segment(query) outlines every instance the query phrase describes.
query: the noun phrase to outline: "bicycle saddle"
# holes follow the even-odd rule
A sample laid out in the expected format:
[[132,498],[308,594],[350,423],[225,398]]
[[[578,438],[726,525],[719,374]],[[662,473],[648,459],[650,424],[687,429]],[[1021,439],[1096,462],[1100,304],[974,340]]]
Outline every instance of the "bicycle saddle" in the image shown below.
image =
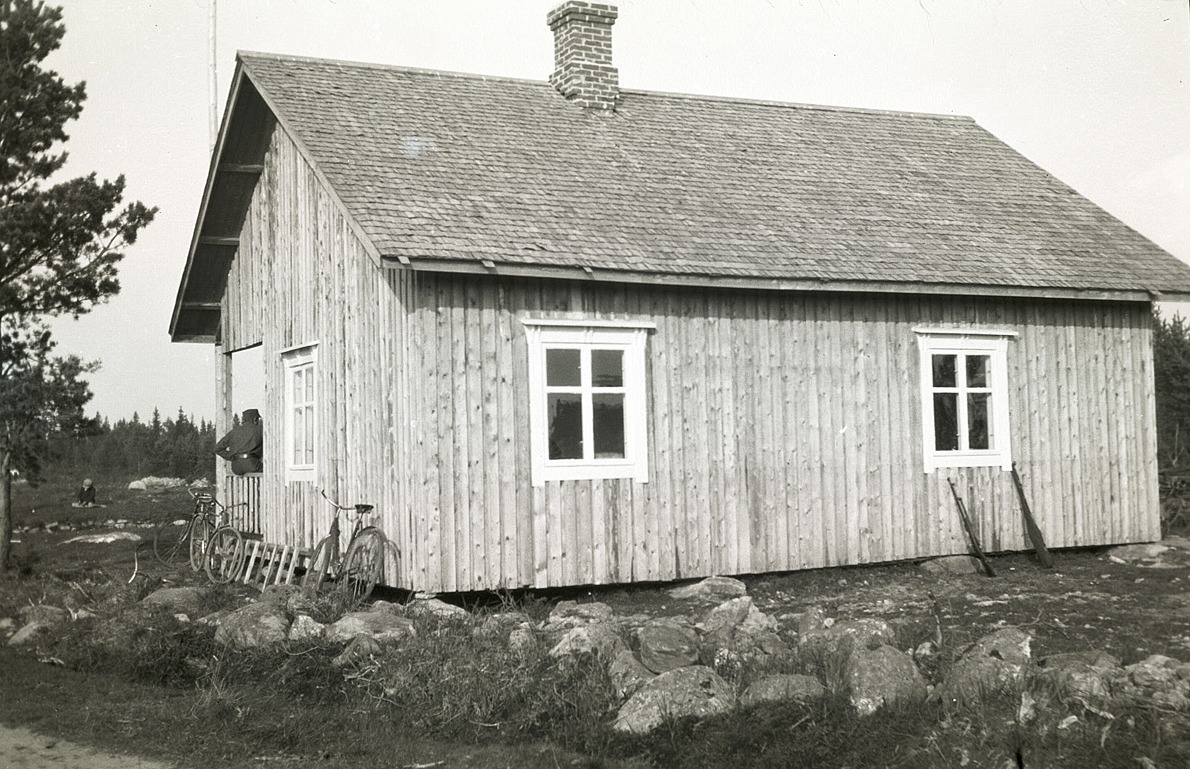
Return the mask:
[[354,507],[358,515],[362,515],[366,514],[370,512],[374,509],[374,505],[368,504],[355,504]]

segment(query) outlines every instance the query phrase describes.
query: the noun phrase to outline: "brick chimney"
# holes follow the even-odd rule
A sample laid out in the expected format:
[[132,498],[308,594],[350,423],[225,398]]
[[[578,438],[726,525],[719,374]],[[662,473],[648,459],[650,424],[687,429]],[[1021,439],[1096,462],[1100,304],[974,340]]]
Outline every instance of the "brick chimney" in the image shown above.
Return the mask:
[[613,110],[618,96],[618,70],[612,66],[612,46],[611,29],[618,15],[614,6],[584,2],[580,0],[567,0],[548,14],[547,22],[555,37],[555,69],[549,81],[562,95],[586,108],[605,110]]

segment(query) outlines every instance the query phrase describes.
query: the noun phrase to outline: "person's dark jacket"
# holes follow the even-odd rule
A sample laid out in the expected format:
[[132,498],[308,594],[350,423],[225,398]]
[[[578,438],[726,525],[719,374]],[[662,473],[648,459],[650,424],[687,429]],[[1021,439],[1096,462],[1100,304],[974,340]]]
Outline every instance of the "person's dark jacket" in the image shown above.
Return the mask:
[[232,462],[232,472],[237,475],[262,472],[263,430],[261,421],[242,424],[234,428],[218,441],[215,448],[215,453],[222,458]]

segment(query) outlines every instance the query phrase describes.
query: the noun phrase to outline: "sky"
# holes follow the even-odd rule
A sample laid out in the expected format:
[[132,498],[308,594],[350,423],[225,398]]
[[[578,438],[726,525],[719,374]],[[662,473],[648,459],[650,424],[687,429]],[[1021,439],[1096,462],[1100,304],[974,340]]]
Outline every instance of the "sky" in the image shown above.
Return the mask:
[[[622,0],[613,33],[614,60],[623,88],[842,106],[968,115],[1015,149],[1177,257],[1190,261],[1190,1],[1171,0]],[[216,2],[217,113],[222,116],[238,49],[543,80],[553,68],[553,40],[544,19],[557,0],[61,0],[66,31],[62,47],[45,62],[69,82],[86,81],[88,97],[81,118],[67,126],[68,175],[127,176],[126,197],[161,209],[121,264],[122,292],[81,319],[53,322],[59,352],[101,361],[102,369],[89,378],[95,396],[88,409],[112,419],[183,412],[207,420],[215,415],[214,346],[170,343],[167,331],[210,162],[210,3]]]

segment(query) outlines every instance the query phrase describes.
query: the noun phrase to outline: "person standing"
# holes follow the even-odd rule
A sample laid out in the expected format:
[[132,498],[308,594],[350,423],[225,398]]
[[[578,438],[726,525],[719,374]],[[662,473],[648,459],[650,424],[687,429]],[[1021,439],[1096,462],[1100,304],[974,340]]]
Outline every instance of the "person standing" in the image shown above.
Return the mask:
[[262,460],[263,452],[263,427],[259,411],[255,409],[246,409],[242,415],[241,424],[231,430],[216,443],[215,454],[231,463],[232,472],[236,475],[261,472],[263,468]]

